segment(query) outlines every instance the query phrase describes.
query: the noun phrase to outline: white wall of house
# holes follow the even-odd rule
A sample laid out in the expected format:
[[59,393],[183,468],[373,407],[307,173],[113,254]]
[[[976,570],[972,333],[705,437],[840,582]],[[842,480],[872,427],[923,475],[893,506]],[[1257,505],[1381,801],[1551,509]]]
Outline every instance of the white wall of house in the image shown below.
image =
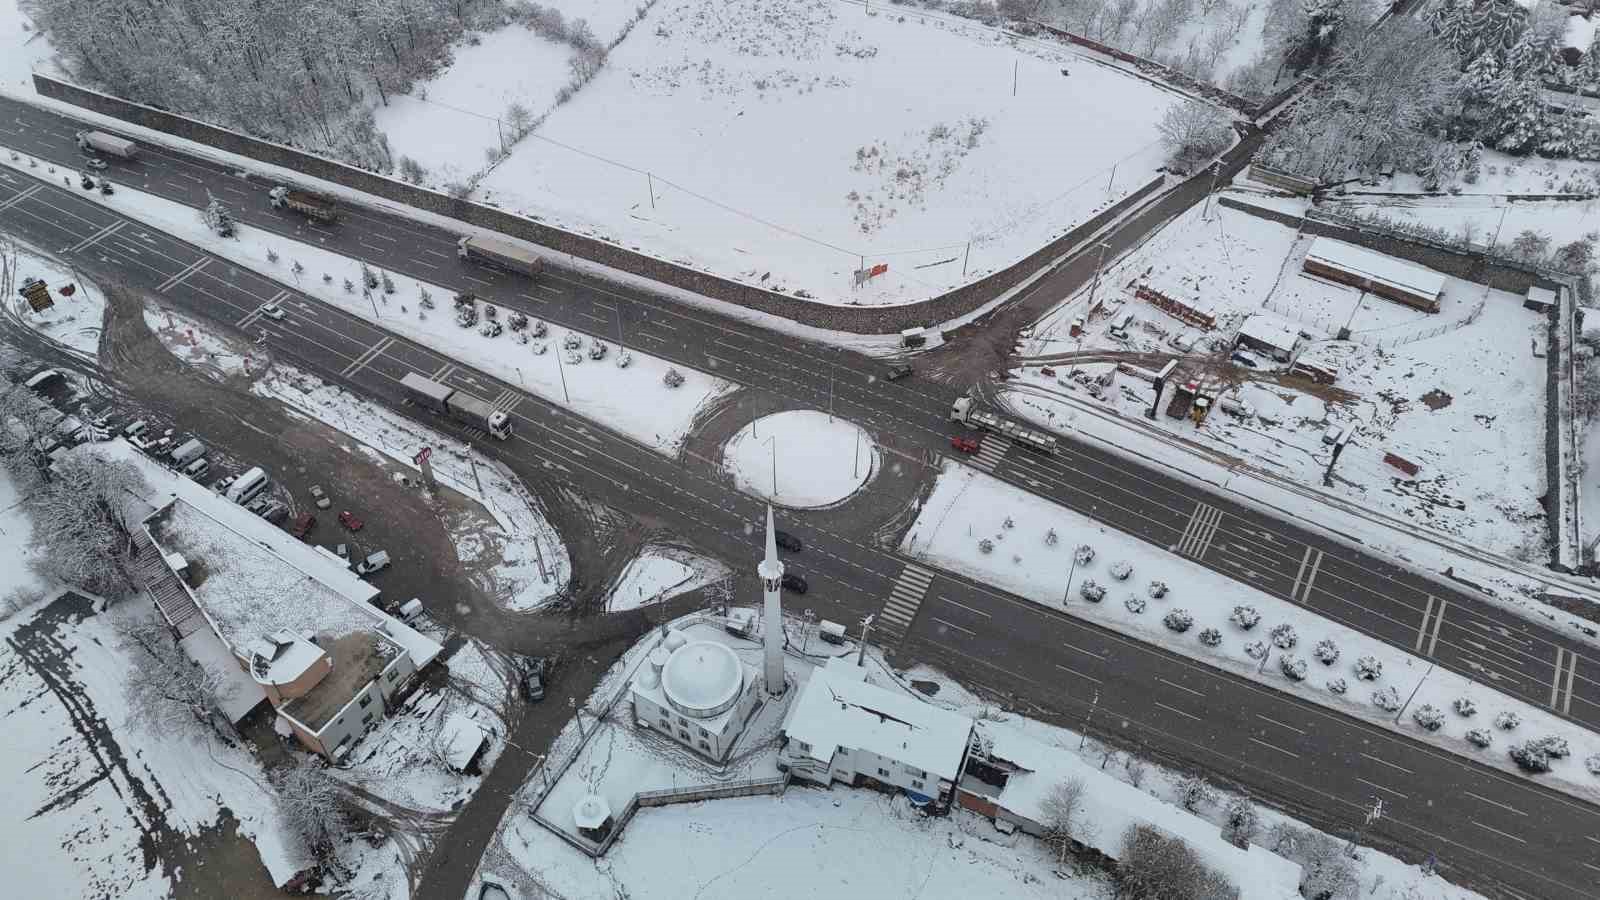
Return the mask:
[[[866,750],[842,747],[837,748],[826,768],[830,779],[848,784],[853,783],[858,775],[872,778],[884,784],[932,797],[941,797],[950,791],[952,783],[933,774]],[[813,748],[801,741],[791,741],[780,755],[786,764],[798,764],[797,776],[809,778],[805,770],[809,766],[818,766],[812,759]]]
[[722,732],[707,729],[696,719],[684,716],[670,707],[657,703],[647,695],[636,692],[632,693],[635,721],[654,731],[667,736],[700,754],[715,760],[723,760],[732,749],[758,699],[756,679],[747,678],[744,689],[725,721],[726,725]]

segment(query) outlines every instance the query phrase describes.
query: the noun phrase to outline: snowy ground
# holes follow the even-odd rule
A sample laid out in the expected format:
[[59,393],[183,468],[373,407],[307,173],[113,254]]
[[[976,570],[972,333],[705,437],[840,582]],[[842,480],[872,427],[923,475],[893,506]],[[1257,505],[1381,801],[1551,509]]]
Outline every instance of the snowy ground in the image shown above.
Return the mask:
[[[1115,36],[1102,29],[1106,15],[1099,7],[1090,6],[1067,14],[1058,12],[1045,17],[1050,23],[1130,53],[1143,55],[1218,86],[1223,86],[1232,73],[1256,61],[1263,51],[1265,16],[1271,0],[1239,0],[1212,3],[1209,8],[1191,8],[1171,34],[1152,47],[1149,41],[1134,37],[1132,25],[1160,5],[1161,0],[1139,0],[1126,28]],[[1083,19],[1085,12],[1101,20],[1084,27]]]
[[[1308,611],[1099,524],[1086,517],[949,460],[901,548],[908,555],[986,583],[1212,665],[1521,776],[1505,751],[1511,743],[1554,734],[1568,739],[1574,755],[1557,761],[1541,782],[1584,800],[1600,800],[1600,778],[1585,771],[1585,758],[1600,755],[1600,737],[1538,708],[1484,687]],[[1268,644],[1273,657],[1264,674],[1246,649],[1253,641],[1270,642],[1269,631],[1287,624],[1296,638],[1290,649]],[[1093,561],[1076,566],[1067,604],[1063,606],[1061,581],[1077,546],[1093,547]],[[1402,699],[1416,692],[1402,724],[1393,721],[1399,702],[1387,711],[1378,705],[1378,694],[1393,691]],[[1442,728],[1430,733],[1409,717],[1426,705],[1445,713]],[[1261,622],[1247,632],[1229,621],[1236,605],[1254,606]],[[1374,681],[1358,680],[1353,665],[1364,656],[1380,661],[1382,674]],[[1502,710],[1516,713],[1523,725],[1508,734],[1489,725]],[[1335,663],[1325,664],[1313,657],[1313,646],[1326,638],[1339,650]],[[1303,680],[1292,680],[1279,667],[1284,659],[1300,659],[1307,667]],[[1489,730],[1493,745],[1478,750],[1464,736],[1473,727]],[[1458,697],[1473,700],[1479,711],[1469,719],[1450,711]],[[1181,634],[1165,623],[1168,615],[1187,611],[1192,623]],[[1219,629],[1222,639],[1217,647],[1204,647],[1196,637],[1206,628]],[[1106,589],[1102,598],[1091,603],[1083,593],[1091,583]],[[1132,567],[1127,580],[1119,579],[1113,569],[1123,562]],[[1153,582],[1171,587],[1162,598],[1153,597]],[[1050,529],[1059,535],[1055,546],[1045,542]],[[993,542],[989,553],[980,544]]]
[[30,570],[32,530],[31,521],[20,507],[21,498],[11,477],[6,471],[0,469],[0,619],[10,616],[27,601],[44,590],[46,584]]
[[815,410],[790,410],[759,418],[736,432],[723,448],[723,469],[732,475],[739,490],[790,508],[819,508],[843,502],[871,480],[880,465],[879,454],[870,434],[848,420]]
[[[931,296],[1008,264],[1148,180],[1163,160],[1154,125],[1176,96],[1110,67],[1083,64],[1070,50],[1032,42],[1014,47],[1000,33],[974,23],[888,7],[869,10],[823,0],[662,0],[612,54],[605,69],[514,151],[479,187],[482,200],[763,287],[800,291],[825,302],[891,303]],[[863,264],[889,266],[863,290],[852,289],[851,273]],[[1082,140],[1081,122],[1096,122],[1096,140]]]
[[32,93],[31,73],[35,68],[52,74],[55,68],[51,61],[55,53],[46,39],[32,29],[32,17],[20,10],[18,0],[0,0],[0,84],[9,89]]
[[[28,278],[39,278],[49,285],[54,306],[40,312],[33,312],[26,300],[15,294],[0,298],[5,314],[33,329],[77,355],[90,360],[96,359],[104,314],[104,297],[99,288],[90,282],[82,281],[72,269],[49,255],[17,242],[8,236],[0,236],[0,243],[7,243],[15,249],[16,289]],[[75,284],[72,296],[61,296],[60,289]]]
[[173,355],[216,378],[259,373],[265,361],[253,343],[234,337],[211,333],[209,323],[164,306],[148,307],[143,311],[146,325]]
[[[230,261],[296,286],[302,292],[471,365],[615,430],[663,454],[673,455],[703,404],[733,386],[728,382],[693,369],[677,367],[686,382],[674,390],[661,384],[669,365],[657,358],[635,351],[626,369],[618,365],[623,353],[611,347],[602,361],[590,361],[586,351],[596,338],[572,330],[551,329],[548,339],[519,343],[511,330],[494,339],[454,324],[450,299],[463,288],[426,283],[393,275],[394,294],[375,291],[370,299],[362,296],[360,262],[307,244],[241,226],[238,239],[219,239],[204,227],[197,210],[127,187],[119,187],[115,195],[84,194],[109,208],[198,245]],[[437,307],[424,320],[416,302],[425,290]],[[585,352],[568,354],[561,349],[568,337],[580,342]],[[7,155],[0,162],[26,172],[26,161],[10,161]],[[285,302],[291,325],[299,310],[296,302]],[[141,232],[131,228],[123,239],[138,242]],[[297,275],[292,269],[297,262],[304,270]],[[347,279],[355,288],[344,290]],[[267,253],[279,254],[275,263]]]
[[605,605],[606,612],[619,612],[636,608],[694,590],[727,577],[731,572],[721,563],[676,547],[661,545],[648,545],[630,561],[608,593]]
[[255,844],[272,876],[281,883],[308,862],[285,841],[260,763],[242,748],[226,746],[199,728],[191,734],[154,733],[132,719],[123,701],[123,674],[133,663],[120,638],[136,620],[155,616],[148,602],[130,601],[98,615],[54,621],[48,607],[37,606],[0,624],[0,714],[8,724],[0,735],[0,807],[11,811],[0,818],[0,864],[15,896],[113,896],[129,898],[171,896],[173,886],[161,863],[174,864],[169,840],[191,838],[217,823],[224,806],[240,821],[240,830]]
[[525,611],[537,608],[565,584],[571,573],[570,560],[557,532],[546,520],[541,506],[516,477],[488,459],[476,459],[476,478],[469,447],[376,404],[370,403],[290,367],[275,365],[271,373],[253,385],[255,393],[271,397],[360,441],[363,450],[420,478],[414,455],[423,447],[435,448],[431,463],[438,482],[480,503],[499,526],[496,530],[483,529],[481,519],[446,520],[460,560],[466,564],[494,561],[479,587],[510,611]]
[[[1089,317],[1083,336],[1070,337],[1068,325],[1090,307],[1085,290],[1040,319],[1022,351],[1035,362],[1052,364],[1055,378],[1027,366],[1007,399],[1020,414],[1057,428],[1074,418],[1073,404],[1094,406],[1236,459],[1241,467],[1293,482],[1499,553],[1543,561],[1546,530],[1542,508],[1545,362],[1531,351],[1546,336],[1542,317],[1521,307],[1521,297],[1455,279],[1448,280],[1441,312],[1429,315],[1300,272],[1311,238],[1245,213],[1213,205],[1209,221],[1198,208],[1183,215],[1106,271],[1095,297],[1107,310]],[[1152,423],[1142,419],[1152,397],[1149,382],[1115,371],[1115,361],[1137,354],[1181,357],[1179,370],[1249,405],[1249,416],[1216,411],[1202,425],[1161,415]],[[1226,349],[1247,314],[1263,313],[1308,335],[1302,358],[1322,360],[1339,372],[1333,386],[1229,364]],[[1218,326],[1209,332],[1184,324],[1133,295],[1140,285],[1214,310]],[[1353,423],[1359,429],[1339,460],[1333,489],[1320,488],[1330,452],[1322,437],[1328,426]],[[1074,377],[1068,354],[1092,353],[1097,362],[1076,364],[1087,375],[1112,379],[1097,395]],[[1125,341],[1109,335],[1110,324],[1129,312],[1136,318]],[[1422,467],[1412,478],[1384,461],[1391,452]],[[1187,353],[1174,346],[1180,338],[1199,342]],[[1353,336],[1348,342],[1330,339],[1346,326]]]

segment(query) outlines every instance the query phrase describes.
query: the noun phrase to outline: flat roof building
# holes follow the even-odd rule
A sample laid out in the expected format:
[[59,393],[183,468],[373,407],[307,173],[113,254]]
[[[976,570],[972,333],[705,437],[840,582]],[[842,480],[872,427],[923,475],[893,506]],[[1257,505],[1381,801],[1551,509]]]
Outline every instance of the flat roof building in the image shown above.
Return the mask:
[[1347,284],[1402,304],[1434,313],[1438,312],[1447,278],[1440,273],[1359,246],[1319,236],[1313,242],[1303,262],[1303,270],[1339,283]]

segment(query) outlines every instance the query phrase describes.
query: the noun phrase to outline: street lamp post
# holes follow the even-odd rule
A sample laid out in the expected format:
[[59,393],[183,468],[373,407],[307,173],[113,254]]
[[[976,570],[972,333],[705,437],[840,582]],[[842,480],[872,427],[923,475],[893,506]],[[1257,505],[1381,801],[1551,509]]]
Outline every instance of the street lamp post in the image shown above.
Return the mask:
[[772,469],[771,473],[772,479],[772,491],[774,498],[779,497],[779,491],[776,472],[776,451],[775,444],[777,435],[775,433],[762,443],[768,444],[771,451]]
[[1063,596],[1063,607],[1067,606],[1070,601],[1070,591],[1077,563],[1078,551],[1075,547],[1072,553],[1069,569],[1069,574]]
[[564,364],[560,355],[565,351],[558,347],[557,352],[558,370],[560,374],[565,403],[570,406],[570,396],[564,374]]
[[1091,312],[1094,306],[1094,299],[1100,277],[1102,272],[1105,253],[1109,246],[1107,242],[1103,241],[1099,244],[1100,251],[1095,271],[1088,298],[1088,305]]
[[1080,752],[1086,744],[1088,729],[1092,721],[1093,712],[1097,709],[1099,694],[1098,689],[1095,689],[1091,706],[1086,713],[1083,730],[1080,736]]

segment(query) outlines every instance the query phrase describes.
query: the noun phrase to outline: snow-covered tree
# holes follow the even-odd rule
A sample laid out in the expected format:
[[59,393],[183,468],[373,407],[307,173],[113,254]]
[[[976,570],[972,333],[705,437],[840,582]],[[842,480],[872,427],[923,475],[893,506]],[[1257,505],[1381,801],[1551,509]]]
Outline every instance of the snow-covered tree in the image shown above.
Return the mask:
[[1169,611],[1163,618],[1163,624],[1172,631],[1180,633],[1186,632],[1193,624],[1194,620],[1192,615],[1187,610],[1179,608]]
[[1242,795],[1229,800],[1225,808],[1223,833],[1224,839],[1243,849],[1247,849],[1258,827],[1258,815],[1249,795]]
[[1168,592],[1168,586],[1164,581],[1158,580],[1153,580],[1149,583],[1147,592],[1150,599],[1160,599],[1166,596]]
[[42,572],[71,585],[110,598],[120,597],[134,589],[135,581],[132,572],[133,532],[149,489],[138,469],[128,462],[81,451],[56,460],[53,479],[32,492],[24,502],[33,522],[34,540],[40,552],[34,564]]
[[986,555],[993,552],[995,545],[992,539],[986,537],[979,540],[978,545],[980,552]]
[[1492,743],[1492,734],[1489,729],[1481,728],[1475,728],[1467,731],[1465,736],[1468,742],[1479,748],[1488,748]]
[[1054,528],[1048,528],[1044,536],[1044,543],[1048,546],[1054,547],[1058,542],[1060,538]]
[[1229,618],[1231,622],[1242,630],[1249,631],[1259,623],[1261,616],[1253,605],[1236,605]]
[[676,388],[684,384],[685,380],[684,376],[675,368],[669,367],[663,378],[663,383],[669,388]]
[[1146,599],[1136,594],[1128,596],[1125,600],[1125,606],[1131,613],[1140,614],[1146,609],[1147,603]]
[[1098,583],[1093,579],[1086,578],[1080,585],[1080,596],[1085,600],[1092,603],[1099,603],[1104,597],[1106,592],[1106,588]]
[[1464,717],[1470,717],[1474,715],[1476,711],[1476,703],[1469,698],[1465,697],[1461,697],[1454,700],[1452,704],[1455,711],[1460,715]]
[[1118,580],[1125,580],[1131,576],[1133,569],[1131,564],[1126,561],[1118,561],[1111,566],[1109,570],[1112,577]]
[[1317,660],[1325,665],[1331,665],[1336,662],[1341,654],[1337,646],[1331,639],[1325,638],[1317,643],[1313,650],[1313,655]]
[[1402,703],[1397,690],[1394,686],[1388,686],[1372,693],[1372,703],[1387,712],[1396,712],[1401,708]]
[[1086,784],[1082,778],[1072,778],[1055,784],[1040,801],[1041,823],[1045,828],[1044,836],[1047,843],[1058,851],[1060,861],[1057,865],[1064,865],[1065,858],[1075,840],[1086,844],[1091,835],[1087,832],[1092,826],[1086,814],[1085,803]]
[[1286,650],[1294,648],[1297,644],[1298,638],[1294,628],[1289,623],[1282,623],[1270,629],[1269,636],[1273,644],[1280,649]]
[[1232,133],[1228,117],[1214,106],[1194,100],[1177,102],[1169,107],[1157,127],[1173,168],[1180,173],[1188,173],[1227,148]]
[[1303,681],[1307,675],[1307,662],[1302,658],[1295,658],[1285,653],[1279,655],[1278,660],[1280,671],[1292,681]]
[[1075,551],[1075,556],[1076,564],[1080,566],[1087,566],[1095,557],[1095,552],[1092,546],[1085,544],[1079,546]]
[[1334,678],[1326,682],[1326,686],[1329,691],[1337,695],[1342,695],[1346,693],[1348,689],[1348,685],[1345,679],[1341,678]]
[[233,235],[236,231],[236,223],[231,213],[218,197],[212,194],[207,190],[208,204],[202,212],[202,220],[214,234],[225,237]]
[[1218,629],[1208,627],[1200,631],[1198,635],[1198,639],[1204,646],[1211,647],[1219,646],[1222,640],[1222,634]]
[[1116,875],[1122,897],[1182,897],[1188,900],[1236,900],[1240,893],[1222,874],[1206,866],[1197,853],[1183,841],[1149,825],[1132,825],[1123,836]]
[[1585,759],[1585,766],[1588,772],[1594,775],[1600,776],[1600,754],[1596,754],[1590,756]]
[[1413,710],[1412,715],[1413,721],[1425,730],[1431,732],[1438,731],[1443,725],[1445,717],[1443,712],[1431,704],[1424,703]]
[[1355,672],[1358,678],[1370,681],[1377,680],[1382,675],[1382,662],[1375,657],[1370,655],[1365,655],[1358,658],[1355,664]]
[[1252,641],[1246,643],[1244,647],[1245,652],[1248,657],[1255,660],[1260,660],[1264,659],[1268,652],[1268,645],[1262,641]]
[[1180,804],[1184,809],[1193,812],[1200,806],[1208,804],[1214,801],[1216,797],[1216,793],[1204,776],[1188,775],[1180,779],[1176,786],[1177,793]]
[[1323,832],[1306,829],[1298,831],[1275,851],[1300,864],[1302,871],[1302,896],[1326,898],[1330,900],[1355,900],[1360,890],[1356,863],[1345,851],[1340,841]]
[[1551,768],[1551,756],[1546,748],[1538,741],[1530,741],[1512,745],[1508,751],[1511,758],[1525,772],[1536,774],[1548,772]]
[[1497,714],[1494,719],[1494,725],[1498,728],[1505,731],[1510,731],[1516,729],[1520,724],[1520,716],[1514,711],[1507,710]]
[[271,773],[270,778],[276,790],[276,802],[287,827],[318,860],[325,860],[331,857],[336,845],[348,832],[351,822],[351,804],[338,781],[331,776],[319,760],[303,759],[295,764],[281,767]]
[[222,734],[227,720],[218,707],[218,696],[231,685],[222,675],[195,662],[175,644],[170,632],[158,623],[147,621],[125,630],[121,635],[124,650],[129,653],[130,665],[123,675],[124,697],[130,720],[151,733],[166,736],[189,734],[200,738],[205,732],[192,727],[198,723]]

